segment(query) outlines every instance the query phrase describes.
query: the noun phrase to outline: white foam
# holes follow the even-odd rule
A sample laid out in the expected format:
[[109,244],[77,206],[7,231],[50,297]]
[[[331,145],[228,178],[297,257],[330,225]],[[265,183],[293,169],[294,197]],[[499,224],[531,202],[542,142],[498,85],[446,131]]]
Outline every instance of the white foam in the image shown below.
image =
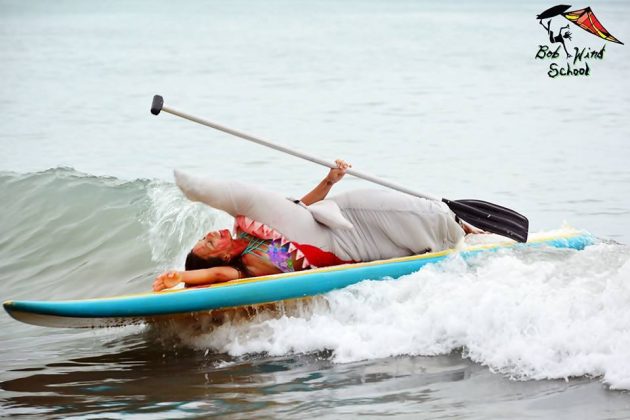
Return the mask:
[[190,202],[183,195],[174,185],[160,182],[155,182],[148,186],[148,194],[150,201],[149,210],[141,219],[149,228],[146,240],[149,242],[153,260],[163,268],[182,268],[186,255],[196,241],[207,232],[215,229],[230,228],[233,222],[228,215],[202,204]]
[[549,379],[588,375],[600,377],[613,388],[630,389],[630,252],[625,246],[598,244],[581,251],[542,248],[534,249],[507,250],[481,255],[467,262],[456,256],[398,280],[368,281],[330,293],[307,304],[288,306],[281,312],[262,312],[252,318],[237,317],[212,328],[177,328],[183,342],[192,347],[227,353],[234,356],[263,352],[273,355],[318,351],[328,349],[333,350],[333,360],[340,363],[402,355],[438,355],[462,348],[464,356],[515,379]]

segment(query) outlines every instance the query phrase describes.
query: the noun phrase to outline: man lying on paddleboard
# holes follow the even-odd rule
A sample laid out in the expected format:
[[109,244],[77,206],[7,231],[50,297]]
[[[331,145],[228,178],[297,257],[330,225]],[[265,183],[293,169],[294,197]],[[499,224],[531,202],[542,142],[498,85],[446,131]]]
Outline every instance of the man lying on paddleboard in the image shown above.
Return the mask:
[[336,160],[337,166],[310,192],[300,200],[288,200],[280,195],[233,181],[224,182],[197,178],[175,171],[176,183],[188,198],[227,212],[235,217],[234,237],[227,229],[209,233],[197,243],[187,257],[184,271],[169,271],[158,276],[153,284],[154,292],[170,288],[182,282],[187,286],[197,286],[249,277],[268,275],[342,264],[392,258],[438,251],[455,247],[465,234],[482,232],[458,219],[446,204],[393,191],[369,190],[356,190],[325,199],[333,185],[343,178],[350,165],[344,161]]

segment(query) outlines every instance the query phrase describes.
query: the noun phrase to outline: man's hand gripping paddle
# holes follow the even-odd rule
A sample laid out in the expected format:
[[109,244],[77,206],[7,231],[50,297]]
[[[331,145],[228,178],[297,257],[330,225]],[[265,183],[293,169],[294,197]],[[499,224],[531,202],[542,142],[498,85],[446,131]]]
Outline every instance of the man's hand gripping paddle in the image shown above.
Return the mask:
[[[354,169],[348,169],[346,173],[413,196],[444,202],[461,219],[481,229],[513,239],[520,242],[527,242],[529,221],[526,217],[510,209],[491,203],[479,200],[451,200],[417,192],[395,184],[358,171]],[[151,113],[157,115],[162,111],[227,133],[235,136],[312,162],[330,168],[336,168],[335,164],[261,139],[179,111],[164,105],[164,101],[161,96],[155,95],[152,102]]]

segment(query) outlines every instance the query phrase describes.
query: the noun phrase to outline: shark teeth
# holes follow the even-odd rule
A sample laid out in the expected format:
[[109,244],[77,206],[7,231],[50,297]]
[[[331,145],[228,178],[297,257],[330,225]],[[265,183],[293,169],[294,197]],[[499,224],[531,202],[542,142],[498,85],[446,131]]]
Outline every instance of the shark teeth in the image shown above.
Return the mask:
[[281,246],[284,246],[288,244],[288,249],[290,253],[295,253],[295,261],[297,264],[301,264],[301,268],[317,268],[311,264],[303,253],[288,239],[274,229],[262,223],[245,216],[238,216],[235,218],[234,229],[235,231],[239,229],[251,235],[261,239],[279,241]]

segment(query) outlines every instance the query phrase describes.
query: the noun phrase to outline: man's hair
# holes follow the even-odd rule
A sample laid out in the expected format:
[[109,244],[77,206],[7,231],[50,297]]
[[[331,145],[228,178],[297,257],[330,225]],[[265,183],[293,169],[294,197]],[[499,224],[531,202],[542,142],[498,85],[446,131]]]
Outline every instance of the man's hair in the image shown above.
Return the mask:
[[187,256],[185,264],[185,270],[187,271],[203,269],[215,267],[220,266],[225,266],[230,265],[230,262],[227,262],[220,258],[212,257],[206,258],[202,258],[196,255],[191,251]]

